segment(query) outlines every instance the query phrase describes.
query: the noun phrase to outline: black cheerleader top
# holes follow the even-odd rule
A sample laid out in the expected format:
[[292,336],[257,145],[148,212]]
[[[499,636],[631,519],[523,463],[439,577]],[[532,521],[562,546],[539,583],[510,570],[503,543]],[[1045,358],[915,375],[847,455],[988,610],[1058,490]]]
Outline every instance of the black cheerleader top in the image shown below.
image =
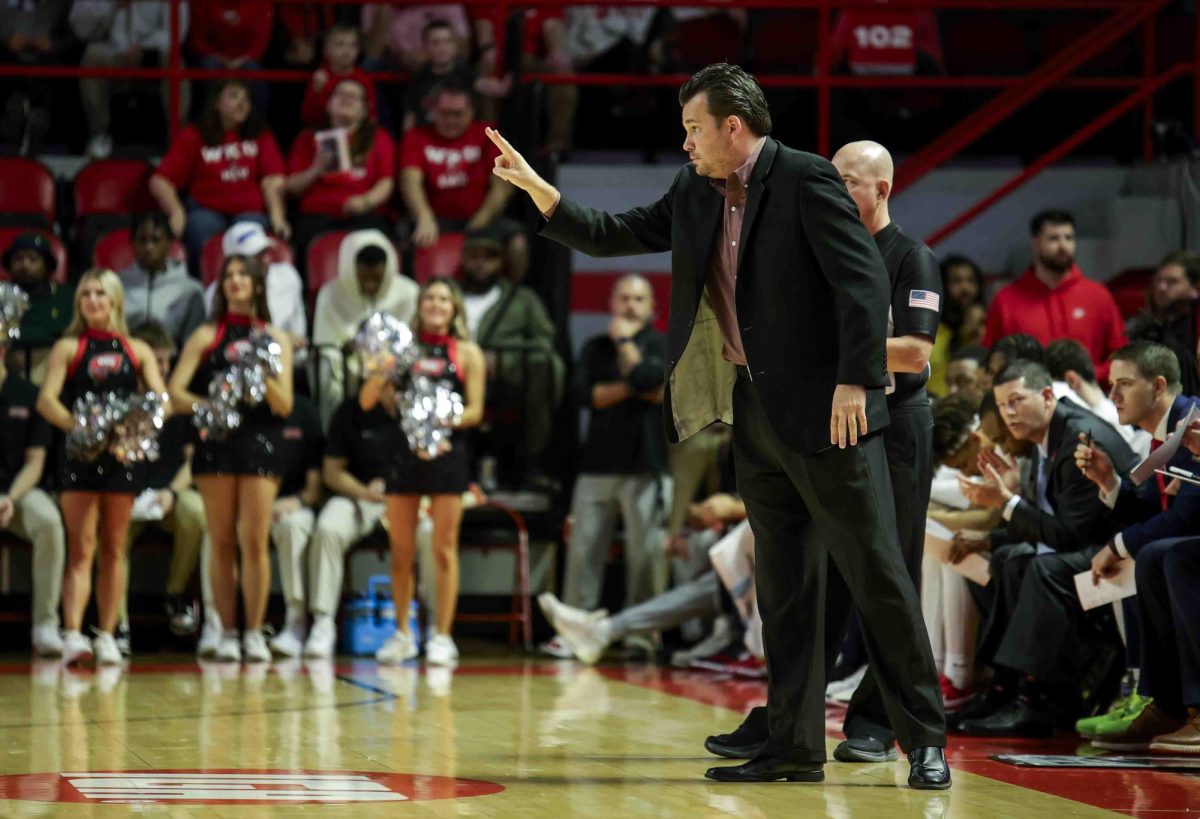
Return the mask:
[[[227,314],[217,325],[213,340],[205,351],[191,383],[190,390],[200,396],[208,396],[209,385],[217,375],[223,373],[251,352],[253,346],[249,340],[252,330],[265,328],[265,322],[240,315]],[[263,401],[254,407],[242,405],[243,425],[258,426],[281,426],[284,421],[272,412],[267,402]]]
[[[409,377],[414,379],[423,376],[457,393],[465,399],[466,392],[459,360],[458,339],[449,335],[438,335],[422,331],[419,335],[419,355],[409,369]],[[402,387],[409,386],[402,383]]]
[[79,338],[75,355],[68,368],[61,396],[62,403],[72,411],[76,400],[89,391],[99,395],[119,394],[125,396],[132,395],[139,391],[138,369],[139,363],[128,340],[116,333],[88,328]]

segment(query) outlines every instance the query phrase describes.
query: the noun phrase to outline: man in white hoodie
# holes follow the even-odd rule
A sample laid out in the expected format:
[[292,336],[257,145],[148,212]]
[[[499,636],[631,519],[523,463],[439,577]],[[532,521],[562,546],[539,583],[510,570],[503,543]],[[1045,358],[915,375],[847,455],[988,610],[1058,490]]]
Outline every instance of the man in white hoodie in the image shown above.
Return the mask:
[[354,339],[362,322],[375,312],[388,313],[407,323],[415,314],[419,287],[414,281],[400,275],[397,254],[390,240],[379,230],[363,230],[348,234],[340,245],[338,259],[338,277],[322,287],[317,296],[313,325],[313,343],[316,348],[318,405],[323,426],[327,427],[334,412],[344,397],[343,362],[351,372],[357,372],[357,357],[345,353],[346,344]]

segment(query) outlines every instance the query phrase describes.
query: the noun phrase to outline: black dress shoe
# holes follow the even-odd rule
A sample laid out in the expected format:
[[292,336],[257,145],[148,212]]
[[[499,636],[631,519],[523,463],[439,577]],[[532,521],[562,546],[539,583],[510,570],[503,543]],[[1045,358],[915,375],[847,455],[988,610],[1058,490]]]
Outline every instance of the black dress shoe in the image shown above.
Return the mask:
[[761,753],[768,737],[768,711],[766,707],[759,706],[751,709],[740,726],[732,733],[709,736],[704,742],[705,749],[716,755],[731,759],[751,759]]
[[1056,724],[1055,715],[1052,709],[1035,706],[1023,698],[1017,698],[1009,703],[993,714],[984,718],[964,720],[960,725],[960,732],[970,735],[988,737],[1007,737],[1048,738],[1054,735]]
[[925,746],[915,749],[907,755],[910,763],[909,786],[915,789],[936,790],[942,790],[951,788],[951,777],[949,768],[946,761],[943,747]]
[[982,694],[977,696],[964,707],[949,718],[949,724],[957,731],[962,732],[964,722],[982,719],[991,716],[1015,699],[1016,694],[1013,690],[991,687]]
[[894,761],[899,757],[894,745],[886,746],[877,738],[869,736],[857,736],[848,738],[840,743],[836,748],[833,755],[836,761],[851,763],[870,763]]
[[705,775],[708,779],[721,782],[749,783],[754,782],[769,782],[783,780],[791,782],[822,782],[824,778],[823,765],[818,763],[800,763],[764,757],[758,757],[740,765],[709,768]]

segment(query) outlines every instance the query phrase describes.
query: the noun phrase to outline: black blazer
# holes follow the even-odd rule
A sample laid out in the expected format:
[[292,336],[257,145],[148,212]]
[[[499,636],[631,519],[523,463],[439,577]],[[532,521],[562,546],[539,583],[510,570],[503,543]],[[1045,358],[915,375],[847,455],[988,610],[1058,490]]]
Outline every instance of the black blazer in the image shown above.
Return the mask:
[[1123,439],[1107,422],[1071,401],[1059,400],[1047,434],[1048,468],[1046,497],[1055,514],[1049,514],[1038,508],[1036,501],[1036,465],[1029,478],[1029,486],[1022,488],[1022,497],[1005,529],[1006,537],[991,539],[994,547],[1000,542],[1018,542],[1043,543],[1059,552],[1069,552],[1105,542],[1118,528],[1101,499],[1095,484],[1083,474],[1075,464],[1074,453],[1080,433],[1092,432],[1094,444],[1107,453],[1122,476],[1127,475],[1139,459]]
[[[883,262],[833,164],[816,155],[793,150],[768,136],[751,175],[741,236],[735,299],[742,340],[754,384],[773,429],[787,447],[809,454],[829,447],[832,396],[837,383],[866,386],[869,431],[879,431],[888,421],[883,388],[887,385],[885,344],[890,288]],[[668,439],[674,442],[696,430],[678,431],[672,404],[697,398],[682,393],[693,388],[670,377],[691,340],[722,219],[724,197],[689,165],[680,170],[666,194],[654,204],[612,215],[562,199],[540,233],[592,256],[613,256],[672,251],[672,284],[667,351],[668,385],[664,408]],[[718,406],[721,396],[701,396]],[[719,420],[715,410],[701,425]],[[719,346],[703,355],[720,356]]]

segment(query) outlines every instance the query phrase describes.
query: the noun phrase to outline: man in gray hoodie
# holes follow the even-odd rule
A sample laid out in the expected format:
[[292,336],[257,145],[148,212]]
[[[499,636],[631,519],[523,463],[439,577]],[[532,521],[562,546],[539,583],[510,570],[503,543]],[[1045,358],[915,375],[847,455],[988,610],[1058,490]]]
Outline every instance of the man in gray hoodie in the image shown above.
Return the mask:
[[137,215],[130,227],[136,262],[119,273],[125,291],[127,324],[133,328],[150,321],[161,325],[181,349],[192,332],[206,319],[202,284],[188,274],[186,263],[169,257],[172,236],[166,216],[159,210]]

